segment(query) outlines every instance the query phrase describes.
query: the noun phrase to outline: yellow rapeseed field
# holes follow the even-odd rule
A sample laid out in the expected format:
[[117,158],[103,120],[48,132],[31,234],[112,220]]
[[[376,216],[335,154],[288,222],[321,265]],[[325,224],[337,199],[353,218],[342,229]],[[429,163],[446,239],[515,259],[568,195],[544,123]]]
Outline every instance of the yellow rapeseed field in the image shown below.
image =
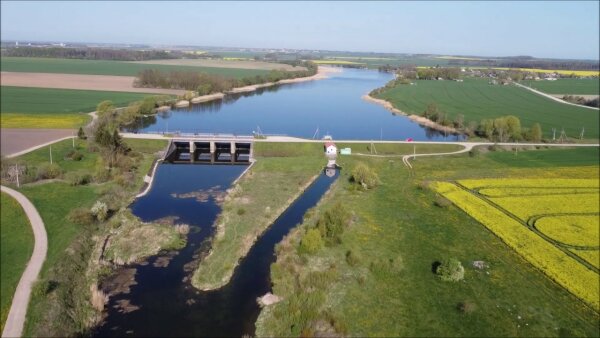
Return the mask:
[[[461,188],[454,183],[444,182],[437,182],[432,185],[435,190],[493,232],[510,247],[552,279],[598,311],[600,311],[600,282],[598,273],[588,267],[559,248],[555,242],[547,241],[528,227],[526,222],[529,217],[551,214],[540,219],[544,233],[560,242],[582,246],[598,246],[598,192],[594,193],[559,195],[517,196],[491,198],[479,197],[473,192]],[[483,179],[481,180],[463,180],[459,183],[470,188],[495,187],[550,187],[592,188],[598,186],[598,179],[587,180],[565,179]],[[590,264],[598,266],[598,250],[570,250]],[[574,215],[571,219],[563,216],[552,218],[557,213],[582,213],[596,213],[596,215]],[[583,225],[584,219],[588,216],[595,217],[595,223]],[[507,214],[488,201],[496,203],[506,210]],[[518,217],[522,221],[512,218],[510,214]],[[579,226],[585,229],[574,231]]]
[[526,196],[530,195],[559,194],[599,193],[598,188],[582,188],[578,187],[570,188],[571,187],[563,188],[553,188],[531,187],[526,188],[506,187],[500,188],[483,188],[479,190],[479,193],[488,197],[497,197],[504,196],[521,195]]
[[0,119],[0,126],[3,128],[40,128],[63,129],[67,129],[78,128],[85,125],[91,118],[91,117],[85,114],[29,114],[7,113],[2,113]]
[[598,246],[600,235],[600,218],[596,215],[559,215],[551,217],[542,217],[536,221],[535,226],[538,230],[555,240],[566,244],[578,246]]
[[571,251],[594,266],[600,269],[600,251],[598,250],[580,250],[572,249]]

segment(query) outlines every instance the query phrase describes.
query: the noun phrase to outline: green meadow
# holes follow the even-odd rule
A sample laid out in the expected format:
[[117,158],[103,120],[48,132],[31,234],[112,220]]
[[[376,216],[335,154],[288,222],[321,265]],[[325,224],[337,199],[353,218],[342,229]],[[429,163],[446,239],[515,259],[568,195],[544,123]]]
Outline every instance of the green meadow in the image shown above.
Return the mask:
[[600,95],[600,79],[596,78],[585,79],[571,78],[567,78],[563,79],[559,79],[554,81],[541,80],[539,81],[527,80],[520,82],[525,85],[540,91],[551,94],[560,94],[583,95]]
[[599,139],[599,116],[598,111],[559,103],[519,87],[508,85],[494,85],[488,84],[488,80],[482,79],[465,78],[464,82],[446,81],[416,80],[414,85],[401,85],[385,90],[375,97],[389,101],[398,109],[409,114],[421,114],[430,103],[434,103],[452,119],[459,114],[463,114],[466,122],[471,121],[479,121],[483,119],[493,119],[501,116],[512,115],[520,118],[522,126],[529,127],[537,122],[541,124],[544,138],[552,138],[552,128],[557,128],[557,138],[563,127],[567,136],[577,138],[585,126],[585,139]]
[[[318,336],[322,334],[349,336],[555,336],[599,336],[599,315],[522,258],[485,227],[459,209],[441,200],[428,186],[428,182],[484,177],[598,177],[597,148],[586,149],[542,150],[522,150],[516,155],[512,152],[480,152],[443,157],[419,158],[412,162],[414,169],[410,173],[399,158],[371,158],[355,156],[340,156],[339,163],[343,168],[337,181],[319,204],[305,215],[303,224],[291,232],[276,248],[277,261],[271,268],[272,292],[282,298],[282,302],[263,308],[257,322],[256,336]],[[351,216],[336,241],[322,243],[310,252],[303,251],[300,243],[320,221],[334,216],[324,216],[325,211],[345,209]],[[465,268],[464,280],[457,282],[444,282],[432,272],[435,263],[451,257],[458,259]],[[359,162],[365,164],[379,176],[380,186],[364,191],[350,179],[352,171]],[[484,261],[487,267],[480,269],[473,267],[473,261]],[[564,158],[571,158],[577,165],[565,166]]]

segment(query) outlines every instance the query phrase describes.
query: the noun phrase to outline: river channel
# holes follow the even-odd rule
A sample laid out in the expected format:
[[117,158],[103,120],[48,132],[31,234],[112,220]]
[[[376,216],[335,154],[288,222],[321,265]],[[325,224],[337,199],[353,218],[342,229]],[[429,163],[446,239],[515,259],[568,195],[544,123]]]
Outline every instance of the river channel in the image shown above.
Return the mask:
[[[132,276],[128,290],[112,296],[107,306],[107,315],[103,324],[94,330],[94,336],[232,336],[253,335],[255,330],[254,324],[261,310],[255,299],[270,291],[270,265],[275,259],[274,248],[292,228],[301,222],[305,212],[316,204],[338,176],[337,172],[331,177],[323,173],[316,180],[269,228],[258,240],[236,269],[230,283],[218,290],[206,292],[200,291],[191,286],[189,279],[199,257],[209,249],[213,229],[212,225],[221,209],[219,203],[228,187],[245,169],[246,165],[217,165],[161,164],[156,171],[154,183],[148,194],[138,199],[131,207],[134,214],[148,222],[171,217],[173,222],[191,225],[186,247],[181,250],[151,257],[144,262],[121,268],[109,281],[124,276]],[[110,287],[105,286],[105,291],[110,291]]]
[[128,130],[137,132],[228,133],[250,135],[254,132],[310,138],[331,134],[335,139],[388,140],[404,140],[408,138],[419,140],[454,141],[460,137],[453,135],[449,135],[421,126],[404,116],[396,116],[380,105],[365,101],[362,96],[374,89],[383,86],[394,77],[391,74],[374,70],[339,68],[340,72],[330,73],[326,79],[281,85],[264,88],[254,92],[227,95],[224,99],[192,105],[187,108],[174,109],[145,119],[137,126]]

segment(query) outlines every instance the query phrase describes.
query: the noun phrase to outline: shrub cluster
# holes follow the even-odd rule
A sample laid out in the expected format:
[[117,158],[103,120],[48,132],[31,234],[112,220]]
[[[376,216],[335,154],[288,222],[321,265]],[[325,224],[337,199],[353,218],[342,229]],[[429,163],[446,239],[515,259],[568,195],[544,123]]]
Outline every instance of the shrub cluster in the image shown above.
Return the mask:
[[441,280],[446,281],[451,281],[455,282],[463,279],[465,270],[460,261],[455,258],[450,258],[445,260],[444,260],[437,266],[436,273],[440,278]]
[[356,183],[360,185],[365,190],[373,188],[377,186],[380,182],[377,174],[366,164],[361,162],[356,165],[352,171],[351,176],[351,180]]
[[61,167],[54,163],[53,164],[47,163],[41,163],[37,168],[37,178],[38,180],[43,179],[51,179],[58,178],[62,173]]

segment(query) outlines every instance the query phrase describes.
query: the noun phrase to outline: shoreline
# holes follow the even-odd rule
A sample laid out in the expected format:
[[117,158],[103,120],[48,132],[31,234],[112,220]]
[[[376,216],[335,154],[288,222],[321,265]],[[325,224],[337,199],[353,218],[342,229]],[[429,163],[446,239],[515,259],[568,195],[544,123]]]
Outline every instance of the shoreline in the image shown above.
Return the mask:
[[[213,225],[215,231],[213,235],[210,239],[211,247],[207,254],[202,259],[192,274],[191,282],[192,286],[201,291],[211,291],[219,289],[227,285],[233,276],[241,260],[248,255],[249,252],[257,241],[297,199],[301,197],[308,188],[315,182],[319,175],[315,175],[310,178],[308,182],[304,185],[292,196],[286,201],[284,205],[269,217],[264,227],[260,230],[260,234],[254,238],[251,243],[248,243],[241,248],[242,255],[240,255],[233,266],[228,270],[220,281],[212,284],[206,283],[198,283],[196,275],[200,269],[200,265],[210,256],[215,252],[213,244],[218,237],[223,235],[225,223],[220,222],[215,222]],[[223,214],[223,210],[220,211],[219,216]],[[237,180],[243,179],[243,175],[242,175]]]
[[328,78],[328,74],[341,72],[341,70],[331,67],[325,67],[319,66],[317,73],[311,76],[299,78],[287,79],[280,80],[276,82],[270,82],[234,88],[228,91],[204,95],[195,97],[188,101],[192,104],[207,102],[219,99],[223,99],[226,95],[250,92],[255,91],[259,89],[282,84],[286,84],[297,83],[316,80],[320,80]]
[[433,121],[421,116],[414,114],[408,114],[396,108],[388,101],[381,99],[374,98],[368,94],[364,94],[361,98],[366,101],[383,106],[386,109],[390,111],[395,114],[405,116],[412,121],[422,126],[426,127],[440,131],[449,133],[454,134],[464,134],[452,127],[446,126],[441,125]]

